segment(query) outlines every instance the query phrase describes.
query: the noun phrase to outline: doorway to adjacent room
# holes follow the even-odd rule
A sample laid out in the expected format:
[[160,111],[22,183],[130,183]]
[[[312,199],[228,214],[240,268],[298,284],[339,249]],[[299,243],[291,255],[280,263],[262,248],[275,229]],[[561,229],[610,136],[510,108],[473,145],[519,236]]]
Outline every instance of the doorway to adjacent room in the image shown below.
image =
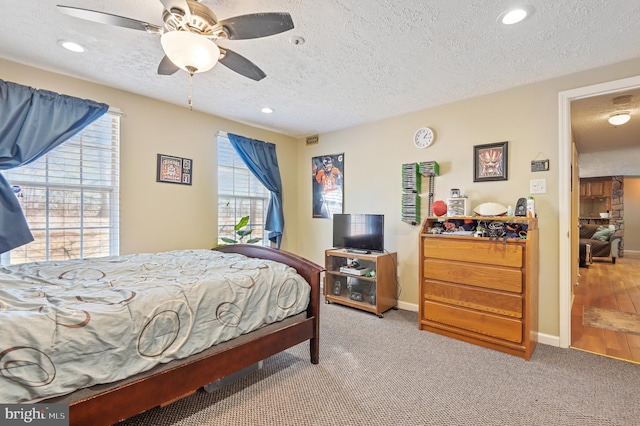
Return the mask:
[[[614,93],[634,88],[640,87],[640,76],[561,92],[559,96],[560,107],[559,172],[559,195],[560,243],[559,289],[560,293],[560,347],[577,347],[577,348],[637,362],[640,362],[640,335],[625,332],[624,327],[616,327],[616,321],[597,321],[606,312],[588,307],[596,297],[615,297],[618,293],[621,300],[629,300],[633,305],[635,290],[624,296],[625,288],[621,286],[621,281],[634,281],[633,274],[640,275],[640,260],[635,256],[628,256],[623,263],[621,258],[616,264],[596,262],[589,270],[582,273],[579,280],[577,268],[571,266],[578,263],[578,251],[576,235],[578,222],[576,204],[577,198],[571,188],[576,188],[578,168],[577,161],[572,161],[572,146],[570,105],[573,100]],[[579,283],[576,292],[571,291],[574,283]],[[587,315],[587,327],[585,327],[585,311]],[[635,299],[636,302],[640,308],[640,300]],[[615,271],[610,269],[619,266]]]

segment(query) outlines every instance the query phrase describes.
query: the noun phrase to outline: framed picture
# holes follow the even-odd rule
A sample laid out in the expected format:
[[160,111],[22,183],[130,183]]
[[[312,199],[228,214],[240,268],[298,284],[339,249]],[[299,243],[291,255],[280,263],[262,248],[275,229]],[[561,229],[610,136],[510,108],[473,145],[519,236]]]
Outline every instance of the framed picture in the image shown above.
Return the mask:
[[313,191],[312,214],[312,218],[332,218],[335,213],[343,213],[344,153],[341,154],[325,155],[312,158],[312,173]]
[[157,157],[157,182],[161,182],[191,185],[192,183],[192,160],[190,159],[158,154]]
[[498,143],[479,145],[474,146],[474,182],[508,180],[508,141]]

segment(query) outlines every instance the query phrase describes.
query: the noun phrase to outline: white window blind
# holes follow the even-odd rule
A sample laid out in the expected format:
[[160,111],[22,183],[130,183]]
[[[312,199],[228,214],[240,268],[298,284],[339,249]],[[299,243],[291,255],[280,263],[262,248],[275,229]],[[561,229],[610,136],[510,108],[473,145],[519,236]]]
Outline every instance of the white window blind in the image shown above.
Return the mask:
[[251,238],[262,238],[260,244],[269,245],[264,229],[264,225],[266,218],[266,212],[270,197],[270,193],[259,180],[255,178],[235,150],[226,136],[219,134],[217,139],[218,147],[218,242],[222,244],[221,237],[225,237],[238,240],[238,236],[235,234],[234,227],[243,216],[250,216],[249,224],[245,229],[252,229]]
[[37,160],[27,165],[4,171],[4,175],[14,189],[34,237],[34,241],[2,255],[2,264],[71,259],[119,254],[119,151],[120,117],[118,113],[108,112],[77,134]]

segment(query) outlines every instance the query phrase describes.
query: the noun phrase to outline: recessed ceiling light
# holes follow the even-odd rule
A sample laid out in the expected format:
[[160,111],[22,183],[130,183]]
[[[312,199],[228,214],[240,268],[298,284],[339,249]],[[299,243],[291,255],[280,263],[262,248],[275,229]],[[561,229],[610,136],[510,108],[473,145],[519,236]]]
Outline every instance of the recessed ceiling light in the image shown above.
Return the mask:
[[608,120],[609,123],[615,126],[622,125],[628,122],[631,118],[629,113],[625,112],[621,113],[618,113],[611,116]]
[[532,14],[533,10],[530,6],[521,6],[509,10],[500,15],[498,19],[502,24],[509,25],[515,24],[520,22]]
[[261,113],[262,112],[266,114],[270,114],[274,112],[274,109],[273,109],[269,107],[265,107],[261,109]]
[[81,45],[77,43],[70,41],[61,40],[58,44],[64,48],[68,50],[73,52],[80,53],[85,52],[86,49]]

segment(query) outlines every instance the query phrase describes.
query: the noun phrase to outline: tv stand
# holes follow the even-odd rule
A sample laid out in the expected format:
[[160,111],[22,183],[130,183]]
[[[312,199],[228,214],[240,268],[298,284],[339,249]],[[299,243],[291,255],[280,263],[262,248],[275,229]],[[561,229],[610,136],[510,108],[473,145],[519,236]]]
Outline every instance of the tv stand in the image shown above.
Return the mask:
[[[385,311],[396,307],[397,303],[398,280],[396,274],[397,266],[397,253],[372,253],[362,250],[329,249],[325,251],[325,271],[324,294],[326,303],[337,303],[373,313],[382,318]],[[367,271],[363,276],[357,272],[349,273],[349,268],[341,268],[351,263],[353,259],[357,260],[360,267]]]
[[346,249],[346,251],[350,253],[363,254],[370,254],[371,252],[370,250],[356,249]]

